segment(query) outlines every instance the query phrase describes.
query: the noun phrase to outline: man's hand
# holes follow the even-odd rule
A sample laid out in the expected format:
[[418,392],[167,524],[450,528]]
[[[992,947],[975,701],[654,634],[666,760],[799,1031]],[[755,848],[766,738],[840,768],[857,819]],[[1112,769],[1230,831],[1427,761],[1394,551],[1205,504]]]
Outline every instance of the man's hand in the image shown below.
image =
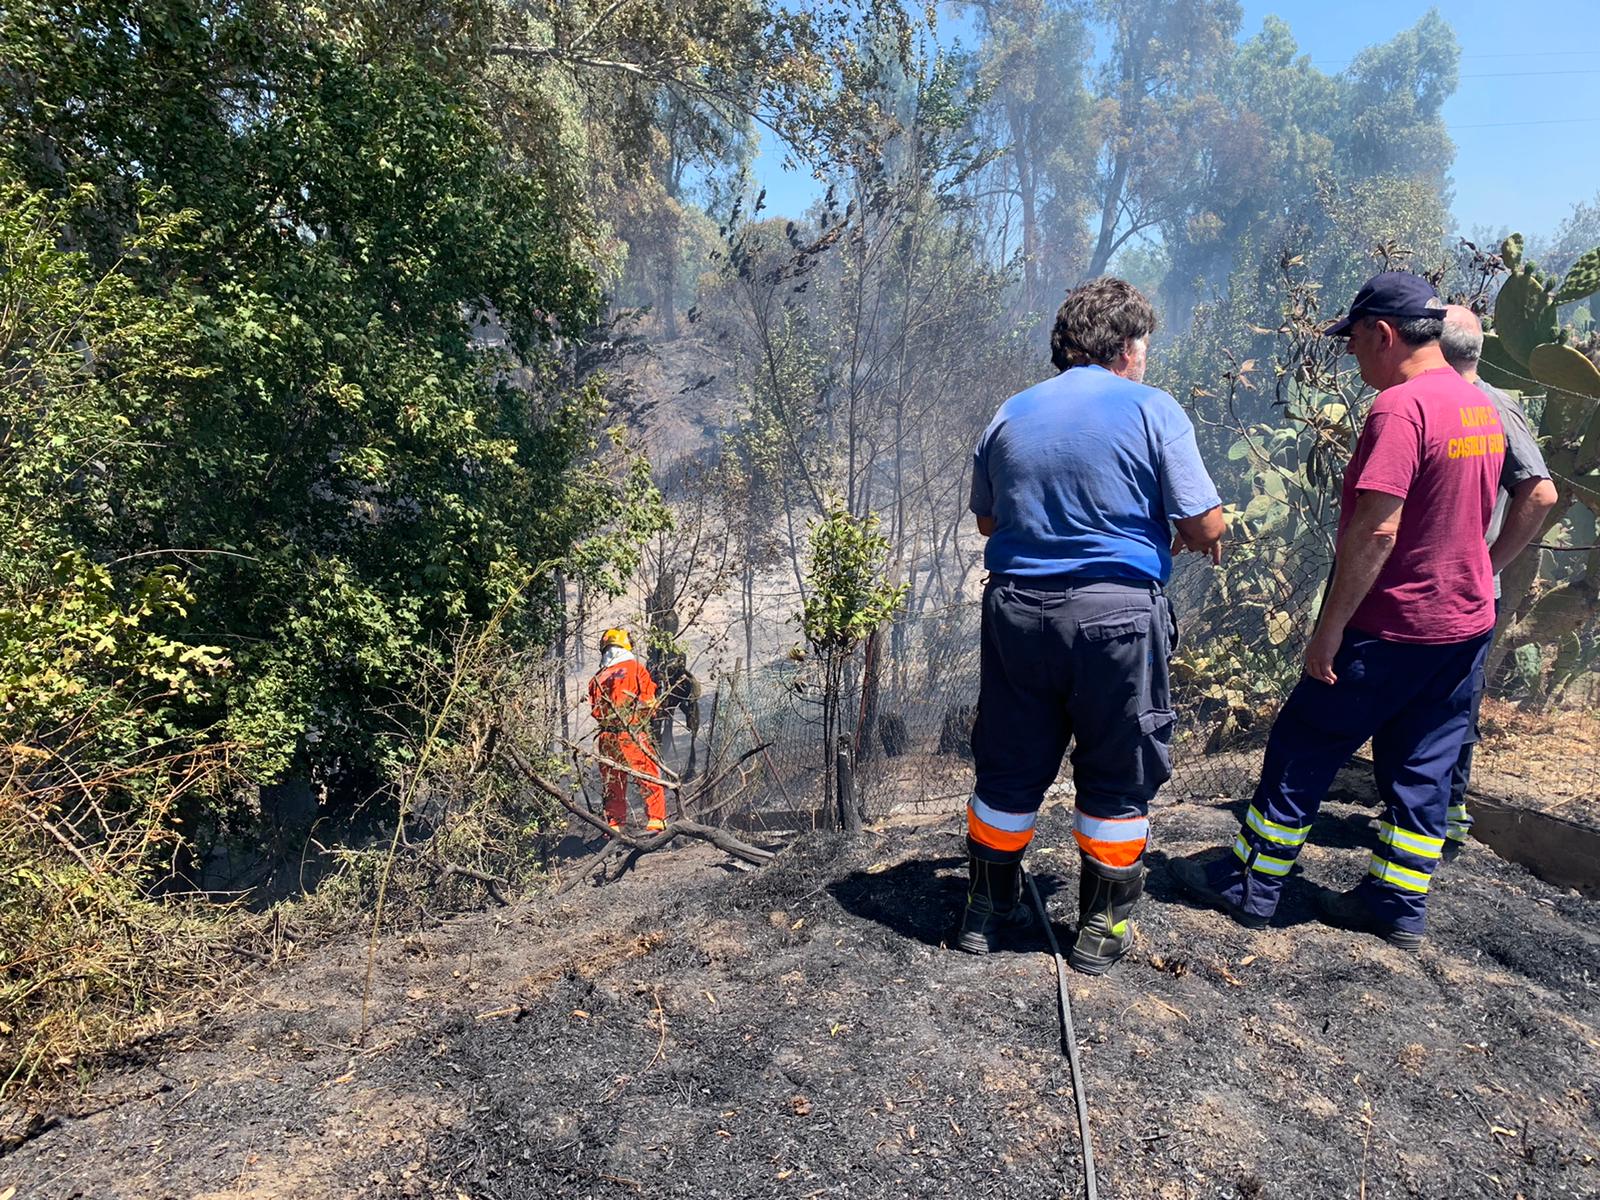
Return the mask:
[[1337,683],[1337,676],[1333,668],[1333,661],[1343,641],[1343,628],[1337,629],[1325,622],[1319,625],[1307,647],[1304,657],[1303,670],[1306,675],[1329,685]]
[[1225,530],[1221,507],[1219,506],[1193,517],[1179,518],[1174,521],[1177,531],[1171,549],[1175,555],[1186,549],[1207,555],[1215,566],[1221,563],[1222,555],[1221,537]]
[[1208,555],[1214,565],[1220,565],[1222,554],[1222,547],[1220,539],[1215,540],[1201,545],[1191,546],[1186,542],[1182,534],[1178,533],[1174,537],[1171,547],[1172,554],[1176,556],[1187,550],[1191,550]]

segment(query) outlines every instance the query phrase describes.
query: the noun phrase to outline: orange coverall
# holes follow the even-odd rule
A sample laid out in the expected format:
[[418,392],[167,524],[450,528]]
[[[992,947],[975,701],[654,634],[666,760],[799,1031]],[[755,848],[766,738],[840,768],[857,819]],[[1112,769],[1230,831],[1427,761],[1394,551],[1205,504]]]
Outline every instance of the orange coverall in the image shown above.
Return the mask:
[[[660,775],[648,733],[656,705],[657,687],[645,665],[630,656],[601,669],[588,684],[592,714],[599,725],[598,749],[602,758],[626,764],[632,770],[653,775]],[[616,827],[625,824],[627,812],[627,788],[630,777],[626,772],[602,763],[603,805],[608,821]],[[641,791],[648,820],[664,822],[667,817],[663,785],[633,777]]]

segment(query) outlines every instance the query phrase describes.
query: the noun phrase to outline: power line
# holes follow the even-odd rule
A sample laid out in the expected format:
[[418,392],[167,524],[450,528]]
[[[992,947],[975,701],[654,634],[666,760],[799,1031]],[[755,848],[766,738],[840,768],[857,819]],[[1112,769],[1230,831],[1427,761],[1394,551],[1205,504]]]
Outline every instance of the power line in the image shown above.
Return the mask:
[[1503,78],[1510,77],[1538,77],[1576,75],[1586,75],[1600,73],[1600,68],[1589,68],[1585,69],[1567,69],[1548,71],[1510,72],[1494,72],[1459,75],[1460,79]]
[[1487,123],[1459,124],[1447,126],[1452,130],[1486,129],[1542,125],[1583,124],[1600,123],[1600,118],[1570,118],[1568,119],[1554,119]]
[[[1531,52],[1504,52],[1463,54],[1458,57],[1465,59],[1539,58],[1600,55],[1600,49],[1588,50],[1549,51]],[[1316,64],[1333,64],[1348,65],[1354,62],[1356,58],[1342,59],[1323,58],[1310,60]]]

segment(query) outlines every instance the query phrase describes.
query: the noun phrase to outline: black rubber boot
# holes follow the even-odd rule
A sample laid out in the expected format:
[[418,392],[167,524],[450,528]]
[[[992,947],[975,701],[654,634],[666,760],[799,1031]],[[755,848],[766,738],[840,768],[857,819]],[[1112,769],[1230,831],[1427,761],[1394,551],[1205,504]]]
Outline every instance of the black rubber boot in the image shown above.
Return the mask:
[[1168,862],[1170,872],[1187,894],[1210,907],[1227,914],[1239,925],[1252,929],[1266,928],[1270,918],[1247,912],[1219,892],[1212,886],[1205,866],[1190,859],[1173,859]]
[[998,949],[1006,938],[1030,929],[1034,921],[1033,909],[1023,898],[1020,855],[1010,861],[1002,862],[983,857],[974,849],[969,838],[969,887],[964,910],[954,937],[954,944],[958,949],[975,954],[986,954]]
[[1143,858],[1126,867],[1114,867],[1101,863],[1084,854],[1081,861],[1080,888],[1080,919],[1078,933],[1067,954],[1069,965],[1081,972],[1092,975],[1103,974],[1132,947],[1133,937],[1131,914],[1143,890],[1145,875]]
[[1400,930],[1378,919],[1358,890],[1341,893],[1328,890],[1317,890],[1312,896],[1313,905],[1323,923],[1341,929],[1372,934],[1409,953],[1418,953],[1424,940],[1423,933]]

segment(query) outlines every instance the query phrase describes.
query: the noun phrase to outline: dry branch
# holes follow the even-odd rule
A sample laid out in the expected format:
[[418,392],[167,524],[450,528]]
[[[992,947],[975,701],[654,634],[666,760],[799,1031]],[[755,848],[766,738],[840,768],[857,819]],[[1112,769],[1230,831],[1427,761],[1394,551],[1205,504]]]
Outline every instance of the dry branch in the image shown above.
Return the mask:
[[460,876],[472,879],[483,884],[491,898],[504,908],[511,903],[502,890],[507,881],[494,875],[452,862],[445,862],[442,867],[440,878],[444,879],[453,876]]
[[581,862],[572,869],[567,879],[556,888],[554,894],[559,895],[569,891],[596,869],[601,867],[612,858],[617,857],[625,848],[620,842],[609,841],[604,847]]
[[731,856],[756,865],[764,865],[775,857],[775,853],[747,843],[723,829],[682,818],[670,822],[664,830],[643,838],[614,829],[579,805],[563,790],[542,777],[515,748],[507,746],[501,752],[525,779],[537,789],[556,801],[574,817],[613,839],[614,843],[643,854],[662,848],[680,836],[688,836],[709,842]]

